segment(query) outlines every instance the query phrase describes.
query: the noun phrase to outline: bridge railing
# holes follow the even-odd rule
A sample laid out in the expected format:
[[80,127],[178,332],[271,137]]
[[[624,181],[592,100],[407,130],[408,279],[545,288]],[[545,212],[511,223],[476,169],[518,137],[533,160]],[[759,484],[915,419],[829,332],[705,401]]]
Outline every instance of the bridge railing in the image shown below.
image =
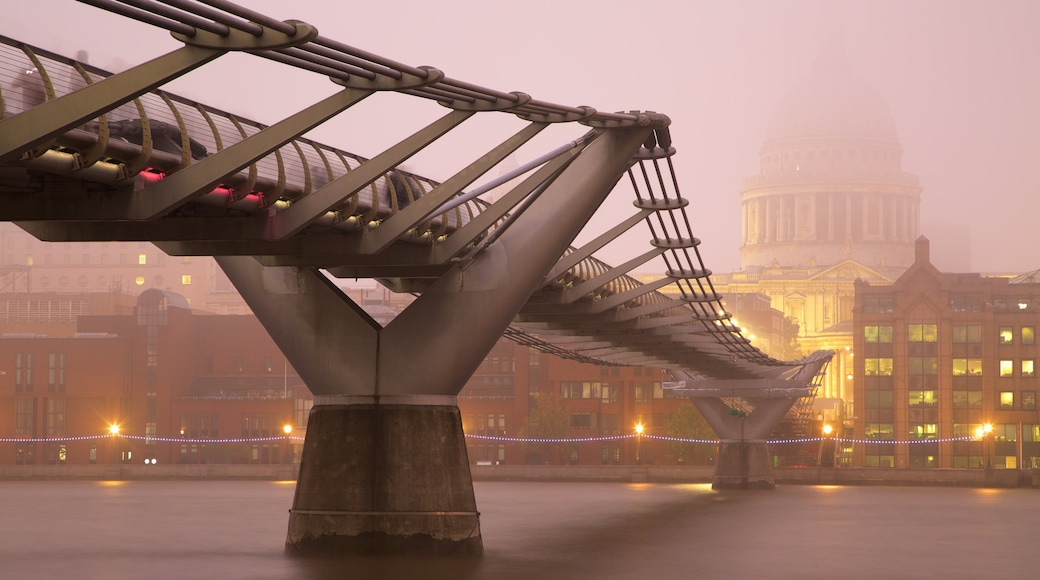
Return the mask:
[[[266,126],[159,89],[117,107],[98,118],[56,138],[57,150],[39,151],[39,156],[62,156],[62,160],[48,165],[52,170],[64,169],[80,178],[112,183],[136,179],[138,189],[263,130]],[[212,192],[197,201],[249,212],[261,212],[288,205],[362,165],[366,158],[299,137],[235,174],[229,176]],[[12,116],[111,76],[107,71],[0,36],[0,119]],[[318,224],[353,229],[393,214],[438,185],[436,181],[396,169],[361,190],[318,220]],[[488,205],[479,199],[473,199],[429,220],[434,235],[459,228]],[[84,152],[96,148],[95,159],[86,159]],[[88,165],[99,166],[93,171],[81,171]]]

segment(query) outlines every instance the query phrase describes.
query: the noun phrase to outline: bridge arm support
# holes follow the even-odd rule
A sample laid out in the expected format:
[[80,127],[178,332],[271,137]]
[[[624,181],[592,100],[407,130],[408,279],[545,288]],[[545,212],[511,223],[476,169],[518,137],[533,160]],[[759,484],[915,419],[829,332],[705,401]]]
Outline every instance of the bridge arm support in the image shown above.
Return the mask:
[[753,411],[746,413],[732,409],[718,397],[691,397],[692,401],[720,438],[719,451],[712,480],[712,489],[771,489],[775,487],[772,458],[766,439],[798,398],[758,398],[748,399],[753,405]]
[[564,252],[624,172],[650,129],[636,128],[603,131],[565,168],[494,243],[454,266],[384,328],[375,323],[315,268],[263,267],[252,257],[219,257],[218,262],[316,396],[311,410],[286,542],[286,554],[319,557],[354,555],[481,555],[483,549],[457,395],[552,266]]

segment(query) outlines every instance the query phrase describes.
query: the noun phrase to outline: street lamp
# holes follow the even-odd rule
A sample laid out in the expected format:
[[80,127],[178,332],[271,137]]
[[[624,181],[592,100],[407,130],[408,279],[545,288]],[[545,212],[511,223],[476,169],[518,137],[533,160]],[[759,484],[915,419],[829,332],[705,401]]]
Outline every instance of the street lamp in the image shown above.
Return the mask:
[[977,428],[975,432],[976,439],[977,439],[981,442],[984,461],[984,465],[987,469],[992,467],[986,443],[985,437],[992,432],[993,428],[992,423],[985,423]]
[[835,443],[830,437],[833,432],[833,427],[829,424],[825,423],[822,428],[823,439],[820,446],[820,454],[818,460],[818,467],[835,467],[834,457],[835,455]]
[[641,437],[644,430],[644,425],[640,422],[635,425],[635,432],[637,436],[636,459],[636,464],[641,464],[640,448],[641,444]]
[[120,426],[115,423],[111,423],[108,428],[108,430],[111,436],[111,441],[112,447],[114,451],[114,461],[117,465],[119,462],[119,448],[116,439],[120,432]]
[[285,424],[283,427],[283,431],[285,435],[285,446],[286,448],[284,462],[287,463],[292,463],[292,458],[290,442],[290,436],[293,430],[293,426],[290,424]]

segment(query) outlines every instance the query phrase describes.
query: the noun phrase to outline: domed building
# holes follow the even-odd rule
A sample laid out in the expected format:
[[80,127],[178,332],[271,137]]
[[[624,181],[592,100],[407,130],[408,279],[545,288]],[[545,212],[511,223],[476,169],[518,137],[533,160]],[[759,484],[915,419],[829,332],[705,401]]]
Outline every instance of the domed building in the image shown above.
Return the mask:
[[741,272],[714,276],[717,288],[724,294],[762,293],[770,297],[771,306],[799,325],[799,342],[804,353],[823,348],[838,351],[817,397],[851,402],[852,396],[852,312],[857,278],[875,284],[891,283],[914,262],[914,243],[919,235],[920,187],[916,176],[903,170],[901,147],[890,110],[881,96],[851,72],[843,50],[836,42],[824,42],[808,75],[795,84],[778,104],[760,151],[760,173],[745,180],[741,193],[742,205]]
[[810,74],[795,85],[779,103],[760,152],[760,173],[746,180],[742,192],[742,238],[741,257],[743,270],[831,265],[850,259],[886,274],[899,274],[914,261],[914,241],[919,235],[920,188],[916,176],[902,171],[902,150],[888,106],[876,92],[852,74],[842,52],[822,50]]

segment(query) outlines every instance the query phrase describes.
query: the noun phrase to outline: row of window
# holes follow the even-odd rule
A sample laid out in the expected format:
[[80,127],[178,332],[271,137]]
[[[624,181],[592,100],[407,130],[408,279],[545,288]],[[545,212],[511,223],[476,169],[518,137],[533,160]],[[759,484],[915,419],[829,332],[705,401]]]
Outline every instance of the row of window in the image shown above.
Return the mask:
[[[1032,378],[1036,376],[1035,371],[1036,363],[1035,359],[1022,359],[1017,361],[1010,359],[1000,359],[998,363],[998,377],[1014,377],[1018,368],[1018,376],[1025,378]],[[916,357],[912,356],[907,358],[907,374],[912,376],[919,375],[938,375],[938,357]],[[951,364],[953,377],[976,376],[983,376],[983,366],[981,358],[953,358]],[[870,357],[864,359],[864,373],[866,377],[881,376],[893,376],[894,372],[893,358],[885,357]]]
[[[1016,406],[1016,396],[1014,391],[1000,391],[997,396],[997,407],[1001,410],[1037,410],[1037,391],[1021,391],[1018,397],[1018,406]],[[952,390],[952,407],[956,409],[967,408],[983,408],[983,392],[979,390]],[[865,391],[863,404],[865,409],[893,409],[893,391],[879,390],[877,391]],[[939,401],[938,390],[908,390],[908,407],[914,408],[921,407],[936,407]]]
[[[599,399],[605,403],[616,403],[618,399],[618,394],[622,389],[624,382],[567,381],[560,381],[562,399]],[[665,397],[661,382],[633,382],[633,389],[636,403],[650,403],[654,399],[661,399]]]
[[[998,442],[1018,442],[1018,424],[994,424],[986,438]],[[908,440],[929,439],[938,439],[938,428],[936,423],[909,423],[907,432]],[[892,423],[865,423],[865,437],[869,439],[886,440],[894,441],[894,429]],[[974,438],[982,426],[978,423],[953,423],[953,438]],[[1034,424],[1022,424],[1022,442],[1027,443],[1040,443],[1040,425]]]
[[[34,353],[15,353],[15,392],[31,392],[35,391]],[[47,392],[52,393],[66,391],[66,353],[48,353],[47,358]]]
[[[1034,302],[1031,298],[1023,298],[1011,299],[1003,297],[994,297],[992,301],[993,312],[1028,312],[1035,311]],[[951,297],[950,306],[954,312],[983,312],[983,306],[981,298],[977,296],[956,295]],[[890,313],[894,311],[894,298],[864,298],[862,307],[864,313]]]
[[[982,342],[982,327],[978,325],[953,325],[951,329],[951,339],[954,344],[978,344]],[[938,324],[909,324],[907,328],[907,341],[913,343],[923,342],[930,343],[938,342]],[[869,326],[864,326],[864,339],[866,343],[893,343],[893,327],[885,325]],[[1014,344],[1015,338],[1015,327],[1001,325],[998,329],[998,344]],[[1029,326],[1018,327],[1018,332],[1020,344],[1027,345],[1035,345],[1035,327]]]

